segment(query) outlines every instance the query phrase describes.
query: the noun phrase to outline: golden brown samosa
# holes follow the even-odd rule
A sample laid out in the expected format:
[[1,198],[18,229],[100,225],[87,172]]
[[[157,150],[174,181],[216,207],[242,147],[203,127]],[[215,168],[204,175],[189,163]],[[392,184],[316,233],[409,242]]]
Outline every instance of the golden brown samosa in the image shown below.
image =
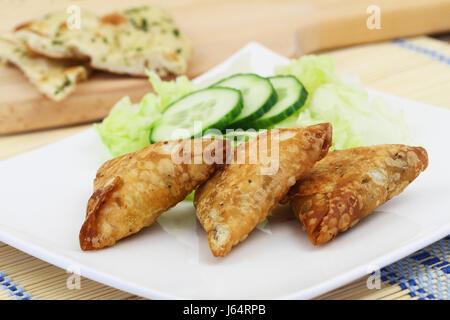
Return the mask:
[[136,152],[127,154],[108,161],[98,170],[94,183],[94,192],[88,202],[86,218],[82,226],[79,237],[80,245],[83,250],[93,250],[113,245],[118,240],[135,233],[145,227],[150,225],[163,213],[181,201],[202,183],[207,180],[217,167],[225,161],[224,156],[227,144],[224,140],[204,139],[184,140],[159,142],[142,149]]
[[[277,205],[299,178],[309,174],[315,163],[326,155],[331,144],[332,129],[330,124],[326,123],[300,129],[279,129],[267,131],[235,148],[234,161],[218,171],[196,191],[194,204],[197,210],[197,216],[207,234],[209,245],[214,256],[225,256],[234,245],[244,240],[247,236]],[[265,146],[267,153],[265,158],[264,153]]]
[[308,233],[310,241],[316,245],[331,241],[339,233],[345,231],[356,224],[363,218],[371,213],[379,206],[400,193],[423,171],[427,168],[428,158],[426,150],[420,147],[412,147],[404,145],[377,145],[330,152],[325,158],[316,164],[311,175],[299,180],[289,192],[286,200],[291,199],[291,205],[295,214],[302,223]]

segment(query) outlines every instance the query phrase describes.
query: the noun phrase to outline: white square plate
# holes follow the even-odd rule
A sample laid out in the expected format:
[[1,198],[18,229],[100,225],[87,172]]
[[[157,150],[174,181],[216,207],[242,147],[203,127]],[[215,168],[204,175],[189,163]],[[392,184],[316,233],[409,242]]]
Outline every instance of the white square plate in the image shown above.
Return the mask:
[[[225,258],[214,258],[210,253],[205,234],[195,222],[193,204],[184,202],[162,216],[169,222],[174,222],[173,228],[162,228],[160,224],[155,224],[107,249],[94,252],[81,252],[78,241],[78,234],[85,215],[86,203],[92,191],[92,182],[97,169],[109,157],[95,132],[91,129],[53,144],[0,163],[0,240],[25,252],[63,268],[80,272],[84,276],[111,286],[148,298],[241,299],[311,298],[349,282],[370,272],[372,268],[385,266],[445,236],[450,233],[449,166],[450,111],[444,109],[401,99],[369,90],[371,95],[381,95],[396,108],[402,110],[416,141],[429,151],[430,167],[400,195],[381,207],[378,214],[369,216],[354,228],[343,234],[327,245],[316,247],[310,244],[298,221],[276,222],[270,224],[271,233],[256,230]],[[287,59],[255,43],[251,43],[222,64],[197,79],[205,84],[235,72],[255,72],[265,76],[270,75],[275,65],[287,63]],[[185,220],[186,224],[183,228],[177,224],[178,218]]]

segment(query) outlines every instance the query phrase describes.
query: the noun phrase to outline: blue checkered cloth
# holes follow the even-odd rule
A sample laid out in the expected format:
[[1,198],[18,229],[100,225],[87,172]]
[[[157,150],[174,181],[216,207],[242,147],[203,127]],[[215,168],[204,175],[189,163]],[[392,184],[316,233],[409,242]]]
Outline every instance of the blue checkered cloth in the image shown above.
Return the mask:
[[14,281],[9,277],[7,277],[5,272],[0,271],[0,290],[5,290],[9,296],[13,297],[16,300],[31,300],[32,298],[31,294],[25,291],[25,289],[18,284],[18,283]]
[[391,285],[398,285],[402,290],[406,290],[411,297],[418,297],[419,300],[450,300],[450,265],[449,261],[450,247],[450,235],[443,239],[399,261],[381,269],[381,280],[387,282]]
[[441,52],[424,47],[416,44],[404,39],[395,39],[391,41],[393,44],[408,50],[410,50],[417,53],[425,55],[432,59],[447,65],[450,66],[450,57],[445,55]]

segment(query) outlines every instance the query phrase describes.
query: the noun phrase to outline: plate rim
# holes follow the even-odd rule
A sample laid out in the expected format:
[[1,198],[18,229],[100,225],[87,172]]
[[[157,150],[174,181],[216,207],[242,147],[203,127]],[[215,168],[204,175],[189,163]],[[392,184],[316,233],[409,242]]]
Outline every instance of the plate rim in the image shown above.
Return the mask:
[[[67,271],[70,266],[75,265],[80,266],[80,275],[91,280],[98,282],[103,285],[112,287],[133,294],[150,299],[161,300],[165,299],[182,300],[187,298],[165,293],[124,280],[116,276],[109,275],[90,267],[83,266],[72,259],[59,254],[55,253],[50,250],[13,236],[9,236],[3,232],[0,227],[0,241],[32,256],[50,264],[54,265]],[[301,300],[312,299],[366,275],[368,267],[376,265],[382,268],[411,254],[449,235],[450,233],[450,223],[440,228],[433,233],[419,239],[407,245],[402,246],[388,254],[385,254],[364,264],[350,270],[329,280],[284,296],[276,298],[278,300]]]

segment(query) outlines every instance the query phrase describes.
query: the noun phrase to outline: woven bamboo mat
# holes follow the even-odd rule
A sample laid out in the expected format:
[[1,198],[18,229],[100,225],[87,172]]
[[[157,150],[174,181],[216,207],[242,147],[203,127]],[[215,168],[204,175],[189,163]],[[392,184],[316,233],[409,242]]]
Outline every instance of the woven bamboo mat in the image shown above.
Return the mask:
[[[450,45],[444,42],[425,37],[411,38],[361,46],[327,52],[335,59],[337,70],[358,74],[366,86],[402,97],[426,103],[450,108]],[[382,269],[379,275],[381,280],[380,289],[367,289],[367,276],[352,283],[320,297],[319,299],[450,299],[449,291],[450,255],[449,247],[450,236],[396,263]],[[72,276],[64,270],[48,264],[19,251],[0,242],[0,299],[140,299],[142,298],[103,285],[81,277],[79,281],[79,290],[74,284]],[[5,137],[0,137],[0,160],[34,149],[73,134],[86,128],[87,126],[74,127]]]
[[[60,299],[124,299],[140,299],[139,297],[110,287],[105,286],[94,281],[81,277],[77,280],[69,273],[64,270],[28,255],[18,250],[0,242],[0,299],[4,300],[7,299],[26,300],[33,299],[47,299],[51,300]],[[76,285],[79,280],[79,286]]]

